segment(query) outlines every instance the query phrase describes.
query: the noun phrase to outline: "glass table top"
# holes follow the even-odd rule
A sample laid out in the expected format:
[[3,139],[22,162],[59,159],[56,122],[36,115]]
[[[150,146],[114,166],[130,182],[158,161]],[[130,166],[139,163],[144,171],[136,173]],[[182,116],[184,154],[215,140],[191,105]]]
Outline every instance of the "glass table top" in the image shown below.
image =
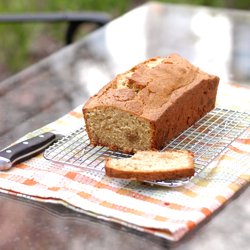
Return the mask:
[[[141,61],[157,56],[165,57],[172,53],[176,53],[208,73],[218,75],[222,82],[230,82],[245,86],[250,86],[250,11],[244,11],[210,8],[149,2],[114,20],[107,25],[93,32],[75,43],[64,48],[30,67],[0,83],[0,145],[2,149],[26,134],[47,124],[57,119],[84,102],[118,74],[122,73]],[[43,204],[9,195],[0,194],[0,213],[2,217],[0,240],[0,246],[4,249],[25,249],[29,248],[40,249],[100,249],[127,249],[165,249],[172,246],[164,240],[110,223],[104,222],[70,210],[62,206],[50,204]],[[236,200],[225,205],[220,212],[193,231],[178,244],[177,249],[200,249],[201,243],[204,249],[226,249],[236,249],[245,249],[249,246],[250,240],[248,236],[250,216],[249,189],[245,188],[243,194]]]

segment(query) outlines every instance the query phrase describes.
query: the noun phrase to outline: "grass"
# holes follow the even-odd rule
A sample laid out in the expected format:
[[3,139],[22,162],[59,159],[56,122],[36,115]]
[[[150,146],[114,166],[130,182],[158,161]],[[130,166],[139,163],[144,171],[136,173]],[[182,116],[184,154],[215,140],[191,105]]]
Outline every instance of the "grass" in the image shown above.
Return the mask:
[[[65,34],[67,23],[0,23],[0,32],[1,36],[0,43],[0,64],[5,66],[10,72],[12,74],[21,70],[33,63],[36,59],[42,59],[38,56],[32,56],[32,47],[40,37],[42,34],[46,34],[47,38],[57,44],[57,48],[64,46]],[[100,11],[105,11],[114,16],[118,16],[127,11],[131,1],[119,0],[120,1],[112,0],[78,0],[70,1],[62,0],[44,1],[36,0],[38,1],[16,0],[0,0],[0,14],[5,13],[26,13],[47,12],[80,11],[87,11],[91,10]],[[44,52],[45,56],[49,53]]]
[[[0,43],[0,75],[1,73],[1,66],[7,69],[10,75],[19,71],[53,52],[53,50],[43,52],[45,46],[43,46],[41,36],[45,36],[49,41],[55,44],[54,50],[58,49],[64,46],[65,32],[67,24],[63,23],[0,23],[0,32],[1,36]],[[9,13],[25,13],[48,12],[77,11],[104,11],[110,13],[114,18],[147,1],[145,0],[76,0],[72,1],[62,0],[29,0],[0,0],[0,14]],[[250,0],[178,0],[174,1],[162,0],[157,0],[161,2],[180,3],[229,8],[250,9]],[[38,42],[40,42],[41,55],[36,57],[32,51]]]

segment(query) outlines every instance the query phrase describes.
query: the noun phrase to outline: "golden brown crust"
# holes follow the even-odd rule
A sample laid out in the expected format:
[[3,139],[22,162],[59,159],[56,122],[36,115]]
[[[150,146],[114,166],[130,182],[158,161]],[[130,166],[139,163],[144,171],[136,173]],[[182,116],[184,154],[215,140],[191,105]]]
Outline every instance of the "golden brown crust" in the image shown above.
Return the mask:
[[[83,114],[85,119],[87,132],[92,144],[97,145],[106,146],[113,149],[120,148],[126,152],[131,152],[136,151],[136,148],[124,148],[117,145],[111,145],[107,142],[95,141],[92,136],[88,127],[88,122],[84,112],[100,107],[110,107],[124,111],[138,116],[143,119],[150,122],[152,126],[152,134],[153,134],[151,147],[159,150],[165,146],[167,142],[192,125],[214,108],[215,104],[217,89],[219,82],[219,78],[206,73],[197,68],[178,55],[173,54],[168,57],[163,59],[159,57],[153,58],[139,64],[123,74],[118,75],[115,79],[102,88],[97,95],[93,96],[83,107]],[[157,60],[161,60],[159,65],[150,68],[147,64],[157,62]]]

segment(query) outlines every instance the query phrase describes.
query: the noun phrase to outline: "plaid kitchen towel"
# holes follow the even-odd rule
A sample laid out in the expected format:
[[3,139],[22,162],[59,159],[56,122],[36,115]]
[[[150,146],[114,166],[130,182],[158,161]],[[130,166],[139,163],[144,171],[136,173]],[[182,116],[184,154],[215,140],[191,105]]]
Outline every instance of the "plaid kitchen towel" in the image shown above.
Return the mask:
[[[58,203],[63,204],[72,209],[103,219],[117,222],[132,228],[174,241],[178,241],[192,228],[211,214],[230,198],[242,187],[250,181],[250,127],[232,143],[219,155],[197,176],[184,186],[171,188],[151,185],[132,181],[109,178],[102,173],[87,171],[72,166],[65,166],[53,163],[44,159],[42,154],[17,165],[9,170],[0,172],[0,191],[40,201]],[[218,91],[217,104],[225,108],[250,111],[250,89],[231,84],[221,84]],[[80,106],[56,121],[20,139],[20,141],[53,129],[71,131],[84,124]]]

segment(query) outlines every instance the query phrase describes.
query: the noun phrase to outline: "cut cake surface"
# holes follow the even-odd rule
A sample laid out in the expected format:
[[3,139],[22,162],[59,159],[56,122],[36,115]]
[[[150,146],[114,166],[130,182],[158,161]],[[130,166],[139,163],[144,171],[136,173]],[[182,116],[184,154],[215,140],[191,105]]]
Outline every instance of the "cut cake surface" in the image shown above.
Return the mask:
[[116,159],[108,158],[105,165],[105,171],[107,176],[117,178],[146,181],[155,181],[167,179],[173,179],[184,178],[193,176],[195,172],[194,165],[193,157],[193,153],[188,151],[167,151],[163,152],[151,151],[138,151],[138,152],[131,157],[132,158]]

